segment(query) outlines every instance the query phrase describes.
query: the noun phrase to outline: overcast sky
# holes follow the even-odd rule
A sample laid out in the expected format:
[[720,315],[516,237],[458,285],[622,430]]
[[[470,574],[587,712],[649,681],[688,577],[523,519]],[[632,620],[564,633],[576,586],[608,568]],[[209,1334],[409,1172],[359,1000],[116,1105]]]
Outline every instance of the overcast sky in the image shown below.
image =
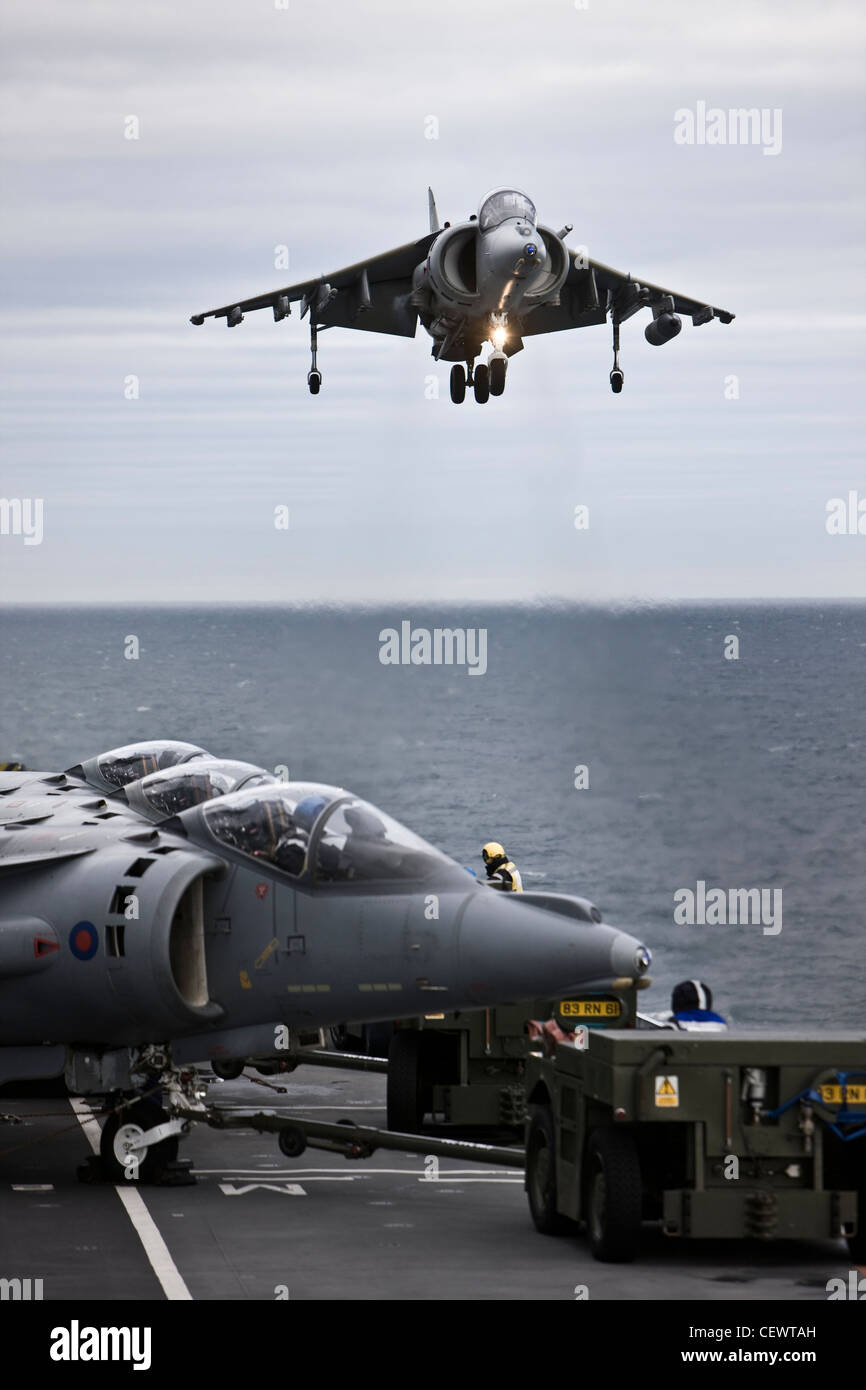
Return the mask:
[[[866,536],[828,536],[826,502],[866,488],[863,448],[863,8],[851,3],[600,0],[488,0],[288,2],[265,0],[141,0],[136,4],[21,0],[5,5],[3,290],[0,334],[5,422],[0,497],[45,499],[42,544],[0,535],[0,578],[5,601],[327,600],[588,599],[865,595]],[[189,325],[189,314],[340,266],[424,235],[428,182],[444,218],[463,219],[493,185],[525,188],[548,225],[575,224],[570,240],[604,262],[736,312],[733,325],[690,326],[661,350],[644,342],[642,315],[623,326],[624,394],[610,394],[607,326],[531,339],[511,364],[505,397],[455,408],[422,328],[414,341],[332,329],[321,336],[322,395],[309,397],[307,322],[250,314],[240,328]],[[698,105],[781,110],[782,151],[767,156],[760,145],[677,145],[674,113]],[[573,528],[575,505],[590,507],[589,530]],[[273,527],[276,506],[290,508],[289,531]],[[289,272],[273,267],[278,246],[289,247]],[[139,400],[123,398],[128,376],[140,379]],[[138,118],[140,139],[124,139],[126,117]],[[737,377],[739,399],[725,399],[729,378]]]

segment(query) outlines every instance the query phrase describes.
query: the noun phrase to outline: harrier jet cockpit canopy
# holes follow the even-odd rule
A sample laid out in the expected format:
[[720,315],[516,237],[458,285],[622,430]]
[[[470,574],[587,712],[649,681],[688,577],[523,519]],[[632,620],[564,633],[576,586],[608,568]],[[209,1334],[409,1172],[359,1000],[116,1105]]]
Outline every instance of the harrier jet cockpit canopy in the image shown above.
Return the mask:
[[156,740],[121,746],[84,761],[65,771],[67,776],[79,778],[98,790],[113,793],[128,784],[160,770],[210,755],[198,746],[178,741]]
[[154,821],[159,821],[187,810],[206,801],[233,793],[241,788],[276,783],[277,778],[260,767],[241,761],[197,757],[191,761],[162,769],[126,786],[123,791],[130,807]]
[[201,808],[204,822],[212,836],[223,846],[270,864],[296,878],[309,879],[313,886],[426,880],[433,875],[454,877],[461,888],[466,888],[466,873],[453,861],[385,813],[336,787],[309,783],[288,783],[242,790]]
[[529,198],[520,191],[506,188],[501,188],[492,191],[483,199],[479,207],[478,222],[481,233],[485,232],[512,218],[520,218],[535,227],[537,218],[535,206]]

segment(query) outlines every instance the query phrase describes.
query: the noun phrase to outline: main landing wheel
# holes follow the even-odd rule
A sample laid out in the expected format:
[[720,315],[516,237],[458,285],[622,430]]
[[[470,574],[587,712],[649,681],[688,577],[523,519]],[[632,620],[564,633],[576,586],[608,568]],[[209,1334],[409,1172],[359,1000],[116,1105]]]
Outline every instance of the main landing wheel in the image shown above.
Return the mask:
[[486,403],[490,394],[490,384],[488,368],[486,364],[482,363],[475,367],[473,380],[475,399],[477,403]]
[[505,386],[507,361],[504,357],[494,357],[490,363],[489,368],[489,381],[490,395],[499,396],[503,394]]
[[459,364],[452,365],[450,376],[450,394],[453,402],[458,404],[464,401],[466,389],[466,379],[464,368]]

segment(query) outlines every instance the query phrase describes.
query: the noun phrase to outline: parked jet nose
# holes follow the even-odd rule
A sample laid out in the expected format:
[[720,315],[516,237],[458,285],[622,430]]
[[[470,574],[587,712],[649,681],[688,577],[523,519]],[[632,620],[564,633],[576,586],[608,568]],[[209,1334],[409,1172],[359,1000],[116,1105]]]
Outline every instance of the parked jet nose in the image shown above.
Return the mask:
[[[650,951],[636,938],[618,929],[522,901],[521,896],[483,889],[467,899],[458,930],[458,954],[461,997],[479,1005],[541,997],[579,988],[607,989],[615,979],[636,979],[645,973],[651,961]],[[560,898],[560,909],[569,900]]]

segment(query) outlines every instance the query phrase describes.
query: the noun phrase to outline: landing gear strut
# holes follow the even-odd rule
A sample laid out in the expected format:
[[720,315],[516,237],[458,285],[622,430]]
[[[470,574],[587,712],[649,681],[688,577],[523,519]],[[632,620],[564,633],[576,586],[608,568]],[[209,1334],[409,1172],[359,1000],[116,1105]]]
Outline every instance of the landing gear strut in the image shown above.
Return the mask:
[[314,395],[319,393],[322,382],[322,375],[317,366],[317,335],[318,331],[316,323],[311,319],[310,331],[311,335],[311,368],[308,374],[307,380],[310,393]]
[[620,367],[619,359],[620,337],[620,320],[615,311],[612,316],[613,340],[613,366],[609,377],[611,389],[616,395],[623,390],[624,375]]

